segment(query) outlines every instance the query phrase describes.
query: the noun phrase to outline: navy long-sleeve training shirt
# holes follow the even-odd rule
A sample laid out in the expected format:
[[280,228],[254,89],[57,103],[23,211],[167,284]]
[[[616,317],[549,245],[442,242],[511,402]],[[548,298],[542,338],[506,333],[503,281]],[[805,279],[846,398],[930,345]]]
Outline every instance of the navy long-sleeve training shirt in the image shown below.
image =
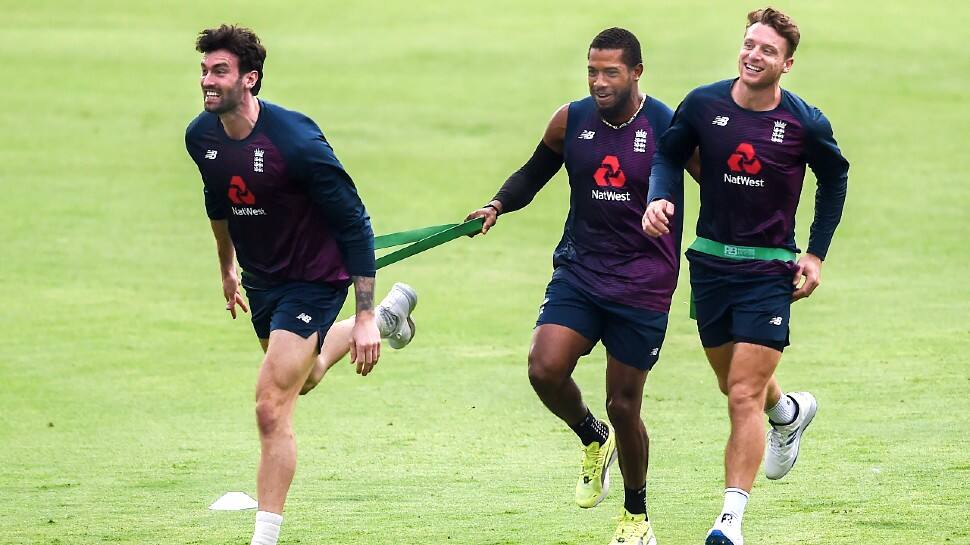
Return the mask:
[[205,206],[208,217],[213,220],[228,220],[229,231],[240,264],[246,273],[268,281],[308,281],[348,285],[350,276],[374,277],[376,272],[372,229],[369,217],[352,180],[335,156],[333,150],[316,124],[307,116],[261,100],[259,117],[250,135],[240,141],[227,137],[217,114],[203,112],[190,123],[185,134],[186,147],[202,176]]
[[[653,163],[648,201],[678,197],[682,187],[682,167],[699,146],[701,164],[700,207],[696,230],[698,236],[727,244],[782,248],[798,251],[795,242],[795,217],[807,165],[811,167],[818,181],[814,217],[807,251],[824,259],[841,216],[846,194],[849,163],[843,156],[833,136],[831,125],[821,112],[794,94],[783,89],[780,104],[772,110],[760,112],[743,109],[731,98],[732,79],[694,89],[678,107],[670,128],[661,136]],[[781,262],[740,262],[710,256],[689,250],[687,258],[721,269],[771,274],[791,271],[791,266]]]

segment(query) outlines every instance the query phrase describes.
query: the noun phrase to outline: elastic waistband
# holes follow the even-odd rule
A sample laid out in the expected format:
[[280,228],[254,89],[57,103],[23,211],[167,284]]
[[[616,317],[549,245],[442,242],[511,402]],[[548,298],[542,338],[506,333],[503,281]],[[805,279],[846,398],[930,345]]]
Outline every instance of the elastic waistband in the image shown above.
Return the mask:
[[717,257],[735,260],[776,260],[793,262],[798,257],[796,253],[783,248],[771,248],[725,244],[701,237],[697,237],[688,248],[695,251]]

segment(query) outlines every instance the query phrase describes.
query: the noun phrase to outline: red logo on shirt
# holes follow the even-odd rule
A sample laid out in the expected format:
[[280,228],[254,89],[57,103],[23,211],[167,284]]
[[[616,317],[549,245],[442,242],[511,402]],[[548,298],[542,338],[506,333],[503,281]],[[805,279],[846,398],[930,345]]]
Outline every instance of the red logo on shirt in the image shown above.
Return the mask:
[[250,192],[241,176],[233,176],[230,181],[228,192],[228,196],[232,203],[238,205],[254,205],[256,201],[255,196]]
[[613,155],[606,155],[602,160],[600,168],[596,170],[593,176],[597,185],[601,187],[610,186],[616,188],[620,188],[624,187],[626,179],[624,174],[620,167],[619,161],[617,157]]
[[741,143],[734,152],[728,159],[727,163],[731,171],[739,173],[743,172],[750,175],[755,175],[759,173],[762,167],[761,162],[757,159],[754,148],[750,143]]

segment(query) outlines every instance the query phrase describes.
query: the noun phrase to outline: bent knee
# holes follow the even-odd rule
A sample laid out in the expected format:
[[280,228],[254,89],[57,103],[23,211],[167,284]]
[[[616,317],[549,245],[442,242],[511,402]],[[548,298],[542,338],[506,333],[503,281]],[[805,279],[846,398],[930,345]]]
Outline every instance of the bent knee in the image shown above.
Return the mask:
[[607,413],[611,421],[619,424],[628,423],[640,420],[640,411],[641,405],[638,399],[632,396],[622,395],[609,395],[607,401]]
[[744,384],[734,384],[729,387],[725,386],[722,390],[728,397],[729,410],[734,411],[740,411],[751,410],[760,411],[763,405],[764,388],[759,388]]
[[554,388],[558,387],[564,383],[568,377],[568,365],[549,357],[544,354],[533,351],[529,353],[528,364],[528,374],[530,382],[534,388]]

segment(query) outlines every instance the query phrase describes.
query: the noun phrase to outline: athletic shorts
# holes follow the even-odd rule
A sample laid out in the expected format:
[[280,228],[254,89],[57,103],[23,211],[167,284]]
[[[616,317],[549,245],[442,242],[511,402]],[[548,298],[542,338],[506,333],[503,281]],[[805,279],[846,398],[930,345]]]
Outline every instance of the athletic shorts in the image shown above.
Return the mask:
[[703,346],[707,348],[717,347],[729,342],[743,342],[766,346],[781,351],[789,344],[789,325],[791,300],[793,292],[792,275],[761,275],[726,273],[697,263],[690,263],[690,279],[699,335]]
[[317,283],[293,281],[269,285],[261,285],[254,287],[243,282],[249,301],[253,327],[259,339],[268,339],[271,331],[281,329],[295,333],[306,339],[317,332],[317,352],[322,345],[324,337],[338,315],[347,296],[347,289],[333,286],[325,283]]
[[547,287],[536,325],[555,324],[570,328],[594,343],[601,341],[611,356],[623,363],[641,370],[649,370],[656,364],[665,336],[668,314],[629,306],[602,299],[554,275]]

